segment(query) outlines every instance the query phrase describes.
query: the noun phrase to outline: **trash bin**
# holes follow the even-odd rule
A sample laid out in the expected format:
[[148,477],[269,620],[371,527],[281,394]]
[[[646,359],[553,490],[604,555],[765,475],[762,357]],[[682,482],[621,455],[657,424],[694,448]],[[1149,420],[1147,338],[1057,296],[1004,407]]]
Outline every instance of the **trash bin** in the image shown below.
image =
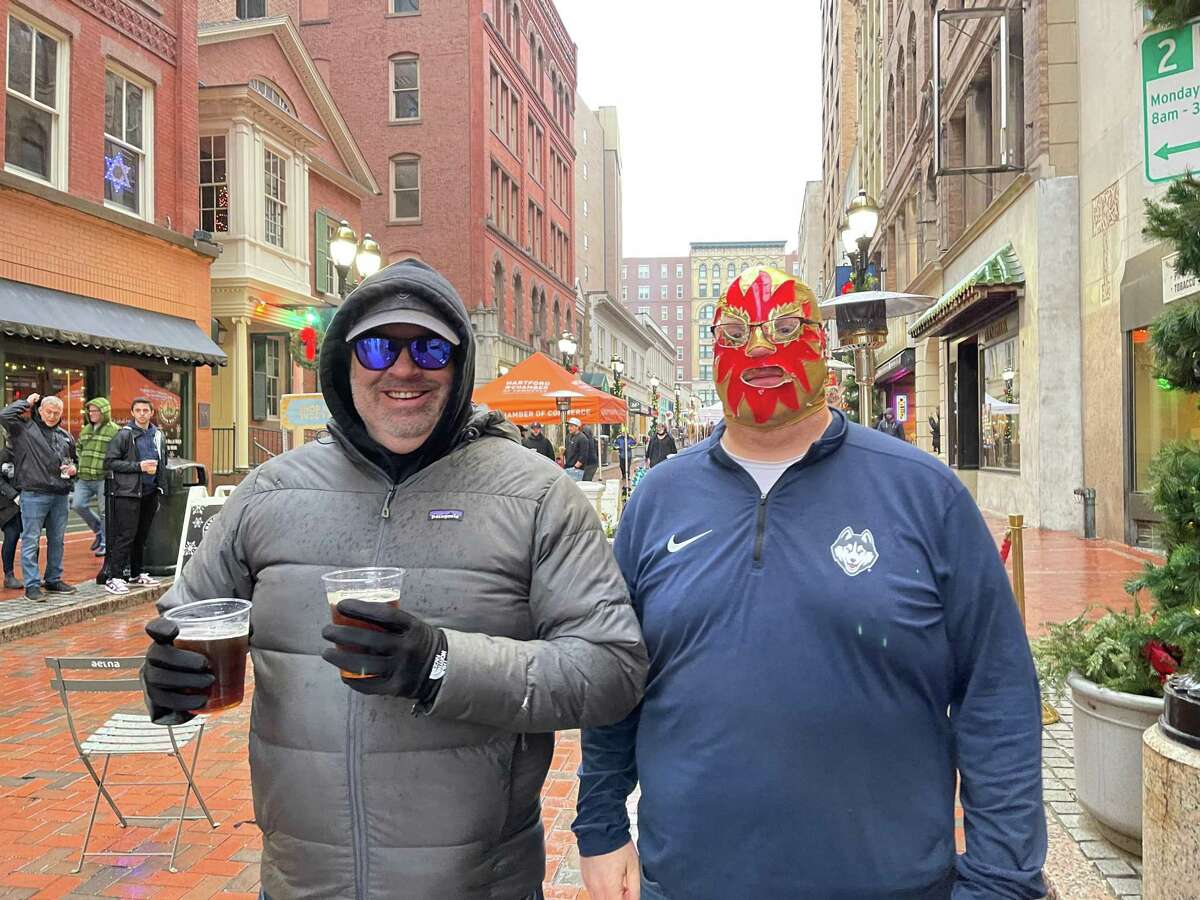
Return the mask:
[[207,486],[207,472],[204,466],[194,461],[180,458],[170,458],[166,466],[164,490],[145,548],[143,558],[143,567],[148,573],[158,576],[174,576],[190,488],[196,486]]

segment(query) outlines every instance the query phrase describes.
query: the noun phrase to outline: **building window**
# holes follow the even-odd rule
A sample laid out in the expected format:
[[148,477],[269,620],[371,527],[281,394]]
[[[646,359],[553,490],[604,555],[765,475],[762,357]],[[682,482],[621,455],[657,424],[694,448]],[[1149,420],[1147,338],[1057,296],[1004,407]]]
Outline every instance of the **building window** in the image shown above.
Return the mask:
[[253,366],[252,391],[252,418],[259,420],[278,418],[279,412],[280,384],[280,338],[261,335],[252,335],[252,362]]
[[68,84],[67,45],[40,28],[13,15],[8,20],[5,130],[6,136],[5,163],[65,189],[66,127],[60,116],[66,101]]
[[683,321],[684,317],[684,307],[681,305],[675,306],[676,318],[677,321]]
[[668,277],[668,264],[660,264],[660,278],[665,279]]
[[677,340],[682,340],[684,336],[684,326],[676,326],[675,335]]
[[676,263],[675,268],[675,278],[682,278],[684,273],[684,269],[683,264]]
[[676,299],[683,299],[684,293],[684,286],[681,284],[677,284],[675,293]]
[[211,233],[227,233],[229,229],[229,196],[227,174],[226,135],[200,136],[199,180],[200,228]]
[[267,13],[266,10],[266,0],[237,0],[235,14],[238,19],[247,19],[265,17]]
[[336,297],[340,294],[339,274],[329,254],[329,247],[335,238],[339,223],[339,218],[318,211],[315,216],[315,284],[317,292]]
[[650,300],[650,290],[649,285],[638,285],[638,300]]
[[586,233],[583,237],[583,248],[585,251],[589,249],[590,242],[589,237]]
[[650,316],[650,306],[638,306],[638,314],[643,315]]
[[707,298],[708,295],[707,290],[707,284],[702,282],[699,286],[699,290],[698,293],[700,298]]
[[800,275],[799,268],[799,262],[795,260],[792,264],[791,272],[794,277]]
[[699,358],[703,360],[707,359],[710,360],[713,358],[713,349],[711,344],[701,344],[699,348]]
[[644,280],[649,278],[649,264],[639,264],[638,269],[638,276],[639,280]]
[[628,269],[628,265],[622,265],[621,270],[621,276],[622,280],[627,280]]
[[528,142],[527,151],[529,155],[529,166],[532,176],[538,183],[542,183],[543,132],[535,123],[533,117],[528,118]]
[[588,132],[586,128],[582,130],[582,142],[584,145],[588,145]]
[[660,286],[660,299],[664,300],[668,299],[668,286],[664,284]]
[[1158,380],[1154,372],[1155,359],[1147,328],[1131,331],[1132,353],[1134,476],[1133,491],[1148,494],[1152,489],[1148,469],[1151,461],[1168,442],[1183,440],[1190,440],[1200,427],[1200,409],[1188,393],[1164,387]]
[[149,172],[146,162],[149,139],[153,132],[149,105],[144,87],[109,70],[106,74],[104,159],[104,194],[106,203],[139,215],[148,214]]
[[684,379],[684,371],[683,367],[676,367],[676,381],[679,382]]
[[702,262],[699,266],[699,274],[698,276],[700,281],[707,281],[707,265]]
[[250,80],[249,85],[250,88],[263,96],[283,111],[294,115],[293,109],[290,103],[284,95],[275,86],[264,80],[256,78]]
[[699,377],[701,381],[712,381],[712,364],[702,364],[699,368],[700,373]]
[[715,314],[715,306],[711,304],[706,304],[701,308],[700,315],[700,321],[703,323],[710,323],[713,321]]
[[[586,283],[590,278],[590,266],[585,263],[584,270],[584,282]],[[586,243],[586,235],[585,237],[585,245]]]
[[734,262],[730,262],[727,267],[728,279],[732,282],[736,275],[736,270]]
[[420,117],[419,78],[419,59],[415,56],[403,56],[392,59],[393,82],[392,87],[392,121],[406,121],[415,120]]
[[981,414],[981,467],[1020,471],[1019,399],[1019,342],[1017,336],[987,347],[982,351],[983,391]]
[[391,0],[391,8],[393,14],[415,14],[419,13],[419,0]]
[[668,321],[669,315],[669,310],[667,306],[664,305],[660,307],[660,321],[664,322]]
[[393,218],[397,220],[418,220],[421,214],[420,183],[420,161],[418,157],[409,155],[393,158],[392,166]]
[[676,361],[683,361],[684,352],[682,347],[676,347]]
[[589,205],[587,200],[584,199],[582,205],[583,214],[585,217],[589,215]]
[[623,285],[621,289],[621,299],[624,303],[628,301],[628,287]]
[[281,248],[285,246],[285,224],[287,208],[287,181],[286,160],[272,151],[264,149],[264,167],[265,223],[265,241]]
[[582,177],[584,181],[588,180],[589,174],[589,168],[586,161],[582,163]]

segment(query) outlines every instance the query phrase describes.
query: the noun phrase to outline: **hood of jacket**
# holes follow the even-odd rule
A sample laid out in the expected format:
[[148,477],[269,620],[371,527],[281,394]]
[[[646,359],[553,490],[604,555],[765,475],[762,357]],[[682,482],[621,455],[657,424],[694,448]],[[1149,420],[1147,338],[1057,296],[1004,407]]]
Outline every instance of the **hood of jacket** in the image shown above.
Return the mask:
[[[398,482],[445,455],[464,440],[473,440],[487,433],[519,441],[519,432],[498,413],[471,403],[475,368],[475,346],[473,330],[463,301],[449,281],[433,268],[417,260],[409,259],[389,265],[363,281],[346,299],[333,318],[322,341],[319,368],[323,396],[331,413],[331,432]],[[437,308],[461,341],[454,351],[454,376],[446,407],[430,436],[421,447],[409,454],[392,453],[371,437],[353,402],[350,381],[352,352],[345,338],[354,324],[370,312],[382,300],[400,293],[416,294]]]
[[94,428],[98,430],[102,428],[111,421],[111,404],[105,397],[97,397],[87,401],[85,405],[85,412],[88,406],[96,406],[101,413],[101,422],[97,425],[93,426],[88,418],[85,415],[85,428]]

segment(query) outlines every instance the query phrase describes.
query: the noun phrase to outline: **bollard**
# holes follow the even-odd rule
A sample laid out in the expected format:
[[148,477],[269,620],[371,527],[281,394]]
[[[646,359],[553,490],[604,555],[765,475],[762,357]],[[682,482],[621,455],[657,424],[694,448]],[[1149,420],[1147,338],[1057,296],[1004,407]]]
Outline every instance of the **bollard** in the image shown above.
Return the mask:
[[[1026,623],[1023,545],[1023,514],[1009,514],[1009,526],[1004,542],[1010,549],[1013,570],[1012,579],[1013,592],[1017,602],[1022,623]],[[1061,719],[1056,710],[1049,703],[1042,701],[1042,725],[1056,724]]]

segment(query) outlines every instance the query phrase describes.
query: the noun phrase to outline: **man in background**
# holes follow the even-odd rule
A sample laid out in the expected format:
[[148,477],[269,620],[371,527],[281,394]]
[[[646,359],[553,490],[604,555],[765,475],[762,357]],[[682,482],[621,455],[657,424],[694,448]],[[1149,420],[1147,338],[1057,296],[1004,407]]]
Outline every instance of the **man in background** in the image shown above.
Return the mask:
[[[32,392],[26,399],[17,400],[0,411],[0,422],[7,430],[13,454],[16,484],[21,496],[21,566],[27,600],[44,601],[43,592],[73,594],[76,589],[63,581],[63,557],[72,481],[77,471],[77,453],[74,439],[61,425],[64,403],[56,396],[44,397]],[[44,582],[39,576],[39,540],[44,526],[47,537],[47,556]]]
[[530,425],[528,435],[524,438],[523,446],[540,454],[553,461],[555,457],[553,446],[544,433],[540,422],[535,421]]
[[[89,401],[86,406],[87,422],[82,428],[78,442],[79,471],[72,499],[72,507],[84,522],[93,532],[94,538],[90,549],[98,556],[105,556],[106,546],[104,514],[106,472],[104,462],[109,444],[120,428],[111,418],[110,402],[102,396]],[[99,512],[92,512],[91,505],[95,500]]]
[[132,421],[120,429],[109,445],[105,458],[106,469],[111,473],[112,520],[107,569],[106,591],[115,594],[129,593],[129,585],[151,586],[159,583],[142,569],[144,548],[157,510],[166,467],[166,452],[163,434],[152,422],[153,408],[148,398],[136,398],[131,405]]

